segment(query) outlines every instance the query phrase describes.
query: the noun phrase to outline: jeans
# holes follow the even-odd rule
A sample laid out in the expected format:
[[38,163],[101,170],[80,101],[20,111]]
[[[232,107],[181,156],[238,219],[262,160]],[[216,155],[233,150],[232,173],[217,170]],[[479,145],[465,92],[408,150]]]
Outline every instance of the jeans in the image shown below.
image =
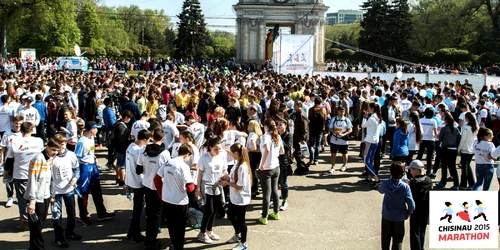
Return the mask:
[[480,187],[483,186],[483,191],[488,191],[490,187],[494,173],[494,165],[492,164],[476,164],[476,176],[477,180],[472,189],[475,191],[479,190]]
[[286,165],[280,165],[279,182],[280,187],[281,185],[281,195],[283,200],[287,200],[289,190],[287,181],[288,171],[288,166]]
[[204,207],[205,209],[203,214],[202,223],[200,230],[203,234],[207,231],[212,231],[214,221],[215,221],[216,214],[217,210],[221,207],[221,195],[212,195],[206,194],[206,202]]
[[178,250],[184,250],[185,231],[186,225],[186,220],[188,212],[188,205],[176,205],[165,202],[163,202],[164,207],[166,212],[167,220],[167,225],[170,237],[172,243],[173,249]]
[[310,149],[309,148],[310,156],[310,161],[313,162],[318,162],[320,148],[322,141],[323,137],[323,133],[318,134],[320,135],[310,135],[309,141],[309,145]]
[[30,245],[29,250],[41,250],[45,249],[44,246],[44,241],[42,233],[44,223],[46,218],[50,200],[46,198],[43,203],[35,203],[35,212],[38,218],[37,222],[33,222],[30,216],[28,219],[30,235],[29,234],[30,240]]
[[235,234],[241,234],[241,241],[242,243],[246,243],[247,233],[247,226],[245,220],[246,214],[246,210],[247,206],[245,204],[244,206],[236,205],[229,203],[228,212],[228,218],[231,222],[235,231]]
[[374,168],[374,166],[372,162],[376,152],[378,145],[378,143],[370,143],[367,155],[365,157],[365,163],[368,169],[368,174],[374,176],[378,175],[377,174]]
[[390,143],[389,144],[389,153],[392,152],[394,137],[396,127],[391,127],[387,126],[387,128],[386,132],[383,137],[383,139],[381,142],[382,146],[381,151],[381,153],[385,154],[386,150],[386,145],[387,139]]
[[27,206],[27,202],[24,197],[28,181],[29,180],[25,180],[15,179],[13,181],[18,201],[18,206],[20,218],[20,220],[25,221],[29,220],[28,219],[28,215],[26,210]]
[[432,163],[435,145],[435,142],[433,141],[422,141],[419,149],[417,158],[418,160],[422,160],[424,152],[426,152],[427,158],[426,157],[427,163],[427,173],[429,173],[430,175],[432,168]]
[[[381,236],[381,242],[382,250],[390,250],[388,249],[397,250],[403,250],[402,245],[404,237],[405,231],[404,221],[396,222],[387,220],[382,217]],[[390,247],[392,239],[392,249]]]
[[461,177],[460,186],[463,187],[471,187],[475,184],[474,175],[470,164],[474,155],[475,154],[471,154],[461,153],[461,161],[460,161],[462,169],[461,173]]
[[263,192],[263,200],[262,217],[267,218],[269,211],[269,205],[272,194],[273,202],[273,209],[276,214],[279,212],[279,203],[278,186],[278,182],[280,171],[280,167],[275,168],[270,170],[259,171],[258,175],[259,175],[260,182],[262,186]]
[[252,174],[252,185],[251,189],[253,195],[254,194],[259,191],[259,183],[258,178],[257,171],[259,167],[261,157],[261,153],[259,152],[249,152],[250,168],[251,166]]
[[141,214],[144,206],[143,205],[146,189],[147,188],[143,187],[138,189],[134,188],[132,189],[133,195],[133,208],[132,217],[128,233],[129,238],[139,237],[141,233],[140,224]]
[[64,241],[63,231],[62,224],[62,203],[63,199],[66,207],[67,218],[67,222],[65,234],[68,235],[72,235],[74,231],[75,227],[76,214],[75,209],[75,205],[74,190],[66,194],[59,194],[55,195],[55,199],[56,203],[55,204],[58,209],[60,215],[58,220],[53,220],[53,224],[55,237],[55,241]]
[[126,153],[124,152],[117,152],[115,153],[116,159],[116,166],[121,168],[125,169],[126,157]]
[[456,167],[457,150],[445,149],[441,149],[440,155],[444,157],[442,157],[442,161],[441,165],[442,171],[441,176],[441,180],[440,182],[445,185],[446,185],[447,181],[447,175],[449,169],[450,174],[453,178],[453,186],[458,188],[459,184],[459,179]]
[[410,242],[411,250],[424,250],[425,235],[427,226],[427,224],[429,217],[428,210],[427,213],[416,213],[414,212],[410,218]]

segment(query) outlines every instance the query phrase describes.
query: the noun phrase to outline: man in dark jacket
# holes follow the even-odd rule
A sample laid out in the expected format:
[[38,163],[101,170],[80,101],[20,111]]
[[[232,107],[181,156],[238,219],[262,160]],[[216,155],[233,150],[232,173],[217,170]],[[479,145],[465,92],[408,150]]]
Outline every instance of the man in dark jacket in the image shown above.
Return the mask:
[[130,128],[126,125],[130,123],[130,122],[133,117],[133,113],[128,110],[124,110],[122,114],[122,119],[118,120],[115,124],[113,129],[114,131],[112,141],[112,146],[114,149],[117,163],[116,164],[116,176],[117,178],[116,183],[120,186],[124,186],[125,176],[125,165],[126,151],[129,145],[132,141],[130,135]]
[[294,159],[295,157],[297,167],[295,171],[295,175],[302,175],[306,174],[309,169],[305,162],[304,163],[303,158],[299,143],[300,144],[305,143],[308,139],[308,132],[309,128],[308,124],[308,120],[305,114],[302,110],[302,106],[303,106],[302,102],[298,101],[299,102],[295,102],[294,107],[295,112],[294,115],[295,116],[294,123],[293,145],[294,151]]
[[124,111],[128,110],[129,111],[133,114],[131,122],[134,123],[135,121],[140,119],[142,115],[142,112],[141,112],[138,104],[134,101],[136,97],[136,95],[135,91],[130,91],[128,94],[128,96],[122,106],[122,110]]
[[411,249],[424,250],[424,245],[426,229],[429,216],[429,192],[432,188],[433,184],[431,179],[422,171],[425,171],[425,166],[420,160],[413,160],[408,167],[411,176],[409,184],[415,204],[415,209],[410,219],[410,241]]

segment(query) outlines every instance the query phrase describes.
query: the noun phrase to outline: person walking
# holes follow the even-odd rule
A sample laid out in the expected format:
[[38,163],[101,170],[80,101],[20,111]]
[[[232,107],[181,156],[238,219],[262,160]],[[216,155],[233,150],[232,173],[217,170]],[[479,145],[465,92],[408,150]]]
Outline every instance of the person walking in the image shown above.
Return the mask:
[[368,114],[370,115],[368,119],[362,124],[362,128],[366,128],[367,132],[365,138],[365,157],[364,162],[368,169],[368,175],[364,182],[370,184],[374,187],[382,181],[378,178],[378,174],[374,167],[373,162],[380,138],[382,127],[382,118],[379,105],[373,102],[369,104]]
[[331,119],[328,126],[330,131],[330,141],[329,141],[331,153],[331,167],[329,171],[331,173],[335,172],[336,156],[338,152],[342,154],[343,166],[339,169],[343,172],[347,170],[347,156],[349,145],[348,136],[352,131],[353,128],[351,120],[345,116],[345,109],[342,107],[338,107],[337,112],[339,114]]
[[460,156],[461,174],[460,184],[459,188],[462,190],[471,189],[475,182],[474,174],[471,167],[471,162],[474,155],[474,143],[477,137],[478,131],[478,124],[473,114],[467,111],[464,118],[464,122],[461,127],[461,132],[462,134],[459,146],[458,145],[457,152]]
[[[284,148],[282,140],[278,133],[277,126],[274,121],[270,119],[266,121],[264,128],[266,133],[262,137],[260,146],[262,155],[258,173],[263,192],[263,199],[262,204],[263,208],[262,215],[259,220],[262,224],[267,225],[268,221],[267,217],[269,216],[275,220],[279,220],[279,206],[278,181],[280,172],[279,163],[279,155],[284,154]],[[273,202],[273,213],[269,214],[268,213],[271,197]]]

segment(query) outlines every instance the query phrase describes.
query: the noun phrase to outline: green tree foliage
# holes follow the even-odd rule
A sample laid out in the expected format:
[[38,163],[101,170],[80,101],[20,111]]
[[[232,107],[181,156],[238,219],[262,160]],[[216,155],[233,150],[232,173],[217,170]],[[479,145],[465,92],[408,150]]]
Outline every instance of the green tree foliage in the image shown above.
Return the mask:
[[197,0],[184,0],[182,12],[178,16],[179,20],[178,25],[178,36],[174,43],[176,48],[175,54],[177,58],[200,59],[205,57],[205,47],[207,36],[208,38],[204,16],[201,11],[200,2]]
[[92,1],[87,0],[83,4],[82,8],[78,16],[78,24],[80,29],[82,33],[82,46],[95,47],[101,47],[104,45],[104,41],[102,38],[101,23],[96,11],[96,5]]
[[210,40],[209,44],[210,44],[214,51],[213,55],[211,56],[213,57],[221,59],[226,59],[230,57],[234,57],[235,55],[235,48],[236,42],[235,35],[229,32],[221,31],[213,31],[215,32],[210,32]]
[[358,41],[359,43],[359,47],[363,49],[381,54],[389,55],[389,40],[391,37],[391,28],[389,16],[389,9],[388,0],[368,0],[361,6],[365,12],[361,24],[362,29],[361,29]]
[[[361,28],[360,24],[361,23],[357,22],[352,24],[338,24],[331,26],[325,26],[325,38],[330,40],[337,41],[343,44],[346,44],[351,46],[358,47],[358,41]],[[343,47],[336,44],[338,43],[331,43],[331,48],[338,48],[343,49]],[[329,44],[328,42],[324,44]]]
[[386,46],[389,49],[388,54],[390,56],[400,57],[404,58],[410,55],[411,51],[409,43],[413,32],[413,25],[411,20],[411,16],[409,10],[409,5],[408,0],[392,0],[389,6],[388,16],[389,20],[389,29],[386,31],[391,35],[383,40],[387,42]]

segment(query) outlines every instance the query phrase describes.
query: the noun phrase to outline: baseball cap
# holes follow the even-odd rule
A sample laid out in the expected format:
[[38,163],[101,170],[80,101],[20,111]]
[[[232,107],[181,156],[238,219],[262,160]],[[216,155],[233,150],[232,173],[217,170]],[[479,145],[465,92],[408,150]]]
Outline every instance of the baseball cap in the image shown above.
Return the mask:
[[60,95],[56,95],[55,97],[55,101],[56,100],[62,101],[63,99],[64,98]]
[[408,169],[423,169],[425,168],[423,163],[419,160],[413,160],[409,165],[407,168]]
[[27,102],[33,102],[33,97],[32,96],[28,96],[26,99]]
[[96,122],[94,121],[88,121],[85,126],[85,130],[91,130],[95,128],[97,128]]

